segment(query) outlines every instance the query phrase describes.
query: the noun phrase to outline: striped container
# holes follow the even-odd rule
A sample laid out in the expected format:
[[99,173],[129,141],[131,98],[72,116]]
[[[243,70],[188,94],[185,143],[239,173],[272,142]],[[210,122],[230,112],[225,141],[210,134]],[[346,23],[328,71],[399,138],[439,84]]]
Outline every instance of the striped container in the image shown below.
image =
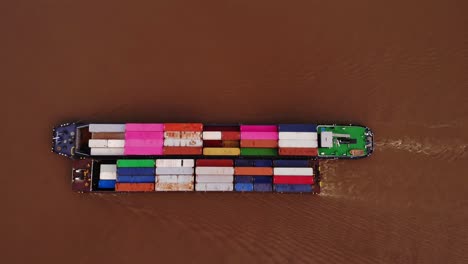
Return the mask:
[[199,123],[165,123],[163,127],[164,127],[164,131],[163,152],[164,155],[201,155],[203,143],[202,138],[203,124]]
[[225,125],[221,126],[211,125],[209,126],[204,126],[202,137],[203,139],[203,155],[210,156],[216,156],[220,155],[227,156],[236,156],[240,155],[240,127],[237,125]]
[[115,187],[116,191],[129,192],[143,192],[154,191],[155,177],[155,161],[148,159],[123,159],[117,160],[116,173],[116,185]]
[[240,141],[241,150],[240,152],[241,156],[278,156],[278,127],[275,125],[241,125],[240,128],[241,143]]
[[193,191],[194,187],[194,159],[156,159],[156,169],[155,171],[156,175],[155,191]]
[[241,192],[247,192],[251,191],[262,192],[271,192],[273,187],[272,184],[273,179],[273,175],[272,160],[253,160],[237,159],[235,162],[235,166],[234,170],[235,176],[235,190]]
[[275,160],[273,170],[273,178],[274,188],[275,192],[313,192],[314,178],[314,171],[311,160]]
[[278,136],[279,137],[278,144],[279,148],[278,152],[280,156],[318,156],[318,142],[316,126],[315,124],[281,124],[277,126],[279,131]]
[[195,171],[196,175],[195,191],[233,191],[234,172],[233,161],[232,159],[198,159],[196,163],[196,167]]

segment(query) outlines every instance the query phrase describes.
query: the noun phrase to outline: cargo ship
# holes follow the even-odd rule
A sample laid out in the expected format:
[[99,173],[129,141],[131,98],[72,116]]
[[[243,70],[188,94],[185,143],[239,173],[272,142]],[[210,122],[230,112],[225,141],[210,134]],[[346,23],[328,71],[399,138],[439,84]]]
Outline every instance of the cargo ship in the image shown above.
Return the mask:
[[368,127],[357,125],[275,124],[214,124],[192,123],[65,123],[54,128],[52,138],[52,152],[73,159],[71,186],[74,191],[81,192],[154,192],[177,191],[267,192],[290,193],[320,193],[320,172],[319,161],[325,159],[358,159],[370,156],[374,150],[373,133]]

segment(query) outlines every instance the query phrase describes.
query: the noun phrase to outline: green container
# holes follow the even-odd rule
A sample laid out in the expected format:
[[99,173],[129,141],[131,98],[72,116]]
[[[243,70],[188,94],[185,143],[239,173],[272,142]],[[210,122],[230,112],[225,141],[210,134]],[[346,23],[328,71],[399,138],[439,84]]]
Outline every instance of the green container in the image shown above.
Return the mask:
[[125,160],[117,160],[117,167],[155,167],[155,160],[151,160],[147,159],[143,160],[133,159],[127,159]]
[[274,148],[241,148],[241,156],[277,156],[278,154],[278,149]]

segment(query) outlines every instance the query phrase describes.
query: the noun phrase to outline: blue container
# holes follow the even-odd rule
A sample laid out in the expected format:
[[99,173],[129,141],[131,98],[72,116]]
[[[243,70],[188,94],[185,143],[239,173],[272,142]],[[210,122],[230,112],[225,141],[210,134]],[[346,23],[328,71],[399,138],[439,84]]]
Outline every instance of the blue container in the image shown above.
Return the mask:
[[272,176],[271,176],[254,176],[253,178],[253,182],[256,183],[270,183],[271,185],[273,178]]
[[316,132],[317,130],[317,125],[315,124],[279,124],[278,127],[278,131],[281,132]]
[[249,192],[253,191],[254,187],[255,186],[251,183],[237,183],[234,185],[235,191]]
[[272,184],[262,183],[255,183],[254,186],[254,191],[259,192],[272,192],[273,190],[273,186]]
[[99,180],[98,183],[98,188],[103,189],[113,189],[115,188],[116,180]]
[[155,176],[124,176],[118,175],[117,178],[117,182],[126,183],[154,183],[155,181]]
[[254,160],[255,167],[272,167],[273,165],[273,164],[272,160]]
[[234,182],[237,183],[252,183],[253,181],[253,176],[235,176],[234,178]]
[[310,161],[308,160],[275,160],[274,162],[274,166],[277,167],[310,167]]
[[155,174],[155,169],[153,168],[145,168],[137,167],[139,168],[131,167],[121,167],[117,168],[117,175],[130,176],[154,176]]
[[254,167],[255,165],[255,160],[236,159],[235,162],[235,166],[238,167]]
[[313,186],[309,184],[275,184],[274,186],[275,192],[291,192],[295,193],[304,192],[312,192],[313,190]]

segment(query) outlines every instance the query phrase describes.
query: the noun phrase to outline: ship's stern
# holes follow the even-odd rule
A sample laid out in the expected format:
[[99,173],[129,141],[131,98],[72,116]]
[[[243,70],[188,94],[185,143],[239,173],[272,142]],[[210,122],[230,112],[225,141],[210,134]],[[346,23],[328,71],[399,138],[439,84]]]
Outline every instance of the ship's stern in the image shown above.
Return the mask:
[[53,128],[52,141],[52,152],[57,154],[71,158],[75,155],[74,154],[76,143],[76,136],[77,138],[76,131],[77,125],[74,123],[66,123]]

